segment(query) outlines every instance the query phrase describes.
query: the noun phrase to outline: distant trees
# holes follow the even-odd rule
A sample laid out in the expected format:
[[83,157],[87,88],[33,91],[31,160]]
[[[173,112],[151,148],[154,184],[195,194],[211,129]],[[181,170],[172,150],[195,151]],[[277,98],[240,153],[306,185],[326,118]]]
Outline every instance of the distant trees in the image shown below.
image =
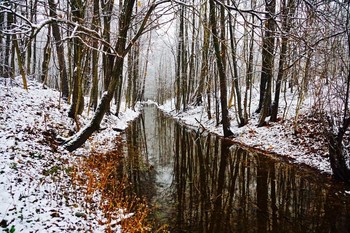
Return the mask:
[[114,96],[118,84],[121,85],[123,72],[124,58],[125,57],[142,34],[146,27],[153,11],[156,7],[158,5],[165,2],[152,3],[145,13],[139,26],[137,31],[129,41],[127,39],[132,20],[134,5],[136,1],[132,0],[133,1],[125,1],[122,6],[120,10],[118,22],[118,37],[116,41],[115,45],[113,49],[115,52],[111,63],[112,65],[111,71],[112,71],[107,90],[104,94],[91,122],[82,130],[74,137],[66,143],[66,147],[69,151],[73,151],[82,145],[92,134],[94,132],[99,129],[100,124],[105,114],[108,110],[111,101]]

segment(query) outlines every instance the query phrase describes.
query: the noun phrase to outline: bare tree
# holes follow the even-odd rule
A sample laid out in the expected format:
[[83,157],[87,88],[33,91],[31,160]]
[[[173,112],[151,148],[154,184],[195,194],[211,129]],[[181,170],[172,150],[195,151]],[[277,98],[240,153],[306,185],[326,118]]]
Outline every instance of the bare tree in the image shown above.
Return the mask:
[[65,143],[66,150],[72,151],[76,149],[82,145],[92,134],[94,132],[99,129],[100,124],[106,112],[109,108],[109,105],[113,97],[119,80],[122,76],[123,67],[124,63],[124,58],[130,50],[133,45],[137,41],[144,31],[151,14],[157,6],[168,1],[153,2],[149,7],[137,32],[134,37],[130,39],[129,43],[127,45],[127,37],[130,26],[134,4],[135,4],[135,0],[129,0],[125,1],[120,12],[119,18],[118,33],[118,38],[114,47],[115,54],[113,62],[112,73],[110,82],[107,90],[104,94],[91,122],[80,131],[72,138]]
[[[59,26],[57,22],[58,21],[53,21],[51,25],[52,27],[52,33],[55,40],[56,49],[59,66],[60,81],[61,87],[61,91],[63,99],[68,100],[69,92],[68,77],[65,60],[64,59],[65,56],[63,43],[61,35]],[[56,4],[54,0],[48,0],[50,16],[55,19],[57,19],[58,18],[56,8],[57,8]]]
[[[349,133],[350,121],[349,101],[350,95],[350,28],[349,30],[350,22],[350,4],[348,1],[345,5],[339,4],[341,6],[337,9],[344,13],[339,15],[340,21],[344,19],[344,28],[345,34],[340,37],[340,41],[344,43],[343,46],[346,47],[347,51],[339,64],[341,65],[340,74],[336,77],[342,88],[336,85],[336,91],[342,90],[337,100],[342,102],[342,109],[340,110],[334,109],[334,105],[340,106],[337,103],[331,102],[332,106],[330,106],[333,111],[328,114],[327,118],[329,127],[326,134],[328,140],[329,156],[331,167],[335,178],[350,183],[350,168],[349,164],[350,160],[348,148],[346,148],[349,142],[349,138],[346,139],[346,133]],[[339,57],[340,53],[336,55]],[[335,80],[331,80],[333,83]],[[329,96],[332,93],[328,93]]]
[[281,87],[283,79],[284,79],[286,58],[288,46],[288,37],[292,24],[291,20],[294,15],[296,8],[295,4],[296,4],[295,0],[288,0],[290,1],[283,0],[281,3],[281,11],[282,23],[281,30],[282,28],[281,37],[281,48],[278,67],[278,73],[276,83],[274,99],[271,109],[271,121],[277,121],[278,110],[279,104]]
[[258,125],[261,126],[265,125],[265,118],[269,115],[270,111],[271,99],[271,91],[273,79],[274,56],[275,40],[275,32],[276,28],[275,21],[272,17],[275,15],[276,7],[276,0],[265,0],[266,16],[267,20],[264,29],[264,34],[262,38],[263,47],[262,50],[262,65],[260,87],[260,91],[259,106],[256,112],[260,112],[260,116]]
[[225,137],[231,136],[233,134],[231,130],[230,129],[230,121],[228,113],[227,96],[226,72],[225,69],[223,59],[223,55],[221,51],[220,50],[220,43],[218,37],[219,36],[217,31],[216,10],[215,2],[214,0],[210,0],[209,2],[210,6],[210,20],[212,35],[216,58],[217,67],[219,75],[220,87],[220,97],[221,115],[221,119],[223,127],[223,132]]

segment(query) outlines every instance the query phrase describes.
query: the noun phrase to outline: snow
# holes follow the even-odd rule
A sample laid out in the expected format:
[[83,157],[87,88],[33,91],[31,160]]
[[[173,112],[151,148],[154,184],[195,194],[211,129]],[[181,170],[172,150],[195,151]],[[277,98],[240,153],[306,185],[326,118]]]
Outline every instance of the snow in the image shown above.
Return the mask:
[[[104,152],[113,148],[115,136],[120,134],[112,128],[125,129],[128,123],[139,115],[139,110],[135,111],[121,107],[124,111],[117,117],[112,114],[104,119],[102,125],[105,129],[94,134],[92,138],[87,141],[82,148],[73,153],[69,153],[60,146],[49,141],[55,136],[69,137],[74,131],[75,124],[67,115],[70,106],[60,99],[59,92],[49,89],[43,89],[42,85],[32,80],[28,80],[28,92],[22,88],[21,80],[19,76],[10,83],[9,79],[0,78],[0,223],[1,229],[5,231],[26,232],[65,232],[82,231],[103,232],[107,227],[105,218],[101,210],[89,210],[84,202],[84,198],[79,192],[80,188],[73,185],[68,170],[74,166],[78,166],[79,158],[88,155],[90,150],[98,148]],[[121,219],[133,216],[125,210],[121,210],[116,215],[120,216],[112,222],[114,232],[121,232],[121,228],[118,224]],[[81,126],[87,124],[92,117],[93,113],[87,114],[85,111],[80,119]],[[99,204],[100,194],[94,193],[94,201]]]
[[[252,98],[251,117],[248,124],[242,127],[238,127],[234,117],[235,115],[233,107],[228,111],[231,118],[231,130],[234,134],[231,140],[244,147],[253,148],[261,152],[285,157],[298,164],[304,164],[316,169],[325,174],[332,174],[331,168],[327,156],[328,152],[324,142],[319,136],[314,137],[302,135],[295,135],[293,128],[293,121],[297,104],[297,100],[293,94],[287,94],[286,98],[289,105],[285,106],[281,103],[280,111],[286,107],[288,110],[285,120],[275,123],[270,121],[266,127],[257,127],[259,118],[259,115],[253,112],[257,108],[258,104],[256,98]],[[204,106],[191,106],[185,111],[176,112],[175,107],[174,100],[170,100],[163,105],[159,106],[161,110],[187,125],[198,130],[203,130],[203,128],[208,131],[223,136],[222,125],[216,125],[215,119],[209,119]],[[312,105],[311,99],[306,99],[300,110],[300,118],[306,117]],[[312,124],[309,128],[315,127]],[[284,113],[281,111],[280,116]],[[306,129],[306,131],[311,129]]]

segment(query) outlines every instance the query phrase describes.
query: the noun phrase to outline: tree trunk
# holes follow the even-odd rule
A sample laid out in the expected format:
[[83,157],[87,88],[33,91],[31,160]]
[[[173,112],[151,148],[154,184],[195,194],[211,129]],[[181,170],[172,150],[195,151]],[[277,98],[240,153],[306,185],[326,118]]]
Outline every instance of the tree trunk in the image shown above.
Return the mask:
[[[79,115],[83,112],[84,106],[84,100],[82,86],[82,76],[83,70],[82,66],[83,56],[83,46],[81,40],[78,38],[74,38],[73,41],[74,46],[73,51],[74,49],[73,62],[73,90],[72,103],[69,111],[68,116],[76,120],[77,123],[77,115]],[[84,11],[85,11],[83,3],[81,0],[71,2],[71,6],[73,21],[78,23],[83,21]],[[79,131],[79,125],[77,125],[78,129]]]
[[[103,18],[103,26],[104,24],[103,32],[103,36],[104,40],[108,43],[110,43],[110,33],[111,23],[112,13],[114,2],[114,0],[111,0],[106,2],[102,0],[101,1],[102,10]],[[108,88],[111,77],[113,62],[114,58],[111,54],[111,50],[108,45],[104,45],[103,48],[104,53],[103,53],[102,57],[104,73],[104,80],[103,78],[104,84],[104,90],[106,91]]]
[[233,134],[231,130],[230,129],[230,120],[228,115],[227,98],[226,74],[222,58],[222,55],[220,49],[220,43],[218,39],[218,34],[216,29],[217,25],[216,19],[215,6],[214,0],[209,0],[210,6],[210,20],[213,42],[215,51],[217,67],[218,69],[220,84],[220,100],[222,115],[222,121],[224,137],[232,136]]
[[[61,40],[60,30],[58,24],[54,21],[52,24],[52,33],[55,40],[57,56],[59,66],[59,70],[61,89],[62,96],[64,100],[68,100],[69,93],[69,89],[67,72],[66,68],[65,59],[64,61],[65,56],[63,44]],[[55,18],[57,18],[56,5],[54,0],[48,0],[49,7],[50,17]]]
[[[11,37],[13,37],[9,34],[7,34],[6,37],[6,45],[7,45],[5,53],[5,62],[4,60],[6,70],[5,73],[5,77],[8,78],[14,78],[15,66],[14,61],[15,53],[14,44]],[[7,27],[10,28],[13,23],[14,19],[14,17],[12,14],[8,13],[7,14]]]
[[[344,145],[343,140],[346,132],[350,126],[349,108],[350,88],[350,62],[348,66],[346,82],[346,89],[344,105],[344,112],[342,118],[342,125],[335,130],[334,128],[335,126],[334,120],[328,118],[328,121],[330,128],[328,132],[328,137],[329,143],[328,141],[329,154],[330,162],[334,177],[337,179],[350,183],[350,172],[349,161],[346,161],[346,159],[349,160],[349,156],[344,150]],[[350,16],[348,11],[347,16],[347,24],[346,22],[347,33],[348,57],[350,57],[350,30],[349,32]]]
[[21,55],[21,52],[18,44],[18,40],[16,35],[17,34],[13,35],[13,39],[14,47],[16,52],[18,65],[22,79],[23,83],[23,88],[26,90],[28,90],[27,82],[26,78],[25,69],[24,71],[23,59]]
[[195,101],[195,105],[200,106],[203,102],[203,95],[205,88],[205,82],[207,78],[208,74],[208,57],[209,49],[210,33],[209,26],[207,18],[207,3],[204,3],[203,24],[203,42],[202,51],[201,58],[202,56],[201,63],[200,74],[198,87],[197,87],[194,99]]
[[[5,77],[4,73],[5,73],[5,54],[5,49],[8,44],[6,45],[3,44],[3,38],[4,36],[1,32],[0,34],[0,59],[2,62],[2,64],[0,64],[0,75],[1,77]],[[0,31],[4,31],[3,30],[5,26],[5,14],[3,13],[1,14],[0,15]]]
[[[243,102],[244,108],[244,122],[247,123],[248,123],[248,119],[250,115],[251,92],[252,81],[253,75],[253,64],[254,56],[253,52],[254,46],[254,26],[251,31],[251,36],[249,44],[249,51],[247,68],[246,73],[246,82],[244,98]],[[254,16],[252,16],[252,24],[254,24]],[[248,95],[249,97],[249,104],[248,101]]]
[[241,99],[241,94],[239,82],[238,77],[237,57],[236,52],[237,54],[236,47],[236,41],[234,37],[234,33],[233,31],[235,28],[235,24],[232,23],[232,18],[231,13],[229,16],[230,40],[232,56],[233,68],[233,73],[234,75],[233,80],[232,91],[231,95],[233,96],[236,95],[236,103],[238,116],[237,123],[238,121],[238,126],[241,127],[245,125],[246,123],[243,117],[243,113]]
[[[92,84],[90,96],[90,106],[95,110],[96,110],[98,102],[98,73],[99,55],[97,50],[98,46],[98,40],[94,40],[93,43],[92,60],[92,68],[91,72],[92,78]],[[93,30],[97,31],[99,26],[98,27],[99,21],[99,0],[94,0],[93,7],[93,11],[92,30]]]
[[182,66],[184,50],[184,6],[181,6],[180,11],[180,18],[179,33],[177,55],[176,74],[176,88],[175,92],[177,97],[175,106],[177,111],[180,111],[181,103],[181,101],[185,101],[181,98],[183,92],[183,88],[184,88],[181,81],[184,77],[183,78]]
[[259,106],[256,112],[260,112],[260,116],[258,126],[260,127],[266,124],[265,119],[270,113],[271,97],[271,91],[273,75],[274,60],[274,56],[275,36],[274,38],[275,24],[273,17],[275,13],[276,0],[272,0],[270,1],[266,1],[267,21],[264,31],[264,35],[262,39],[263,40],[262,61],[262,67],[260,89],[260,93]]
[[350,182],[350,168],[348,165],[348,161],[346,161],[346,155],[344,149],[343,139],[346,131],[348,128],[350,124],[350,118],[348,118],[344,120],[343,126],[339,128],[337,133],[333,133],[337,131],[333,128],[336,127],[334,122],[329,119],[328,121],[329,123],[330,129],[328,133],[327,134],[328,141],[329,157],[331,166],[333,173],[334,178],[340,180],[347,182]]
[[291,18],[294,14],[296,8],[295,7],[295,0],[290,0],[288,1],[288,5],[285,4],[286,0],[281,1],[282,23],[282,31],[285,33],[282,35],[281,44],[281,48],[279,62],[278,73],[276,83],[275,94],[273,103],[271,109],[271,116],[270,120],[274,122],[278,121],[277,120],[278,111],[280,95],[281,86],[284,75],[284,67],[286,56],[288,45],[288,34],[290,30],[291,26]]
[[[197,67],[195,63],[195,56],[196,50],[195,52],[196,45],[195,47],[196,37],[196,15],[195,11],[192,11],[192,29],[191,34],[192,32],[191,39],[191,45],[189,61],[188,72],[188,83],[187,94],[186,98],[188,103],[190,103],[192,96],[194,92],[194,83],[196,79],[197,73]],[[193,0],[192,3],[193,5],[195,1]]]
[[[35,74],[36,72],[37,66],[36,62],[37,64],[37,37],[35,37],[33,41],[33,60],[31,64],[32,65],[32,69],[31,70],[32,74]],[[36,10],[38,6],[38,0],[34,0],[34,5],[31,10],[32,10],[33,21],[34,20],[36,22],[38,21],[37,16],[37,10]]]
[[41,70],[41,81],[45,87],[46,84],[47,86],[47,79],[49,66],[51,54],[51,47],[50,43],[51,43],[50,37],[51,31],[51,27],[49,27],[48,32],[46,44],[45,43],[43,58]]

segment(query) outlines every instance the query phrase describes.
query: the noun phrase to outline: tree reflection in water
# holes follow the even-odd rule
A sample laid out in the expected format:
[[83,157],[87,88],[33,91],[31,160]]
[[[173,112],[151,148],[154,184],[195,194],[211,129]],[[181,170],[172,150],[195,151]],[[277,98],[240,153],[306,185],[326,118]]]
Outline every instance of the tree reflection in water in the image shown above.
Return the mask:
[[127,129],[127,157],[122,169],[123,173],[128,175],[133,184],[133,191],[138,195],[145,197],[154,208],[152,217],[157,225],[168,224],[171,232],[276,232],[350,232],[350,212],[349,201],[344,195],[341,187],[314,173],[260,154],[246,151],[227,141],[209,134],[204,134],[184,127],[165,116],[153,106],[145,106],[143,115]]

